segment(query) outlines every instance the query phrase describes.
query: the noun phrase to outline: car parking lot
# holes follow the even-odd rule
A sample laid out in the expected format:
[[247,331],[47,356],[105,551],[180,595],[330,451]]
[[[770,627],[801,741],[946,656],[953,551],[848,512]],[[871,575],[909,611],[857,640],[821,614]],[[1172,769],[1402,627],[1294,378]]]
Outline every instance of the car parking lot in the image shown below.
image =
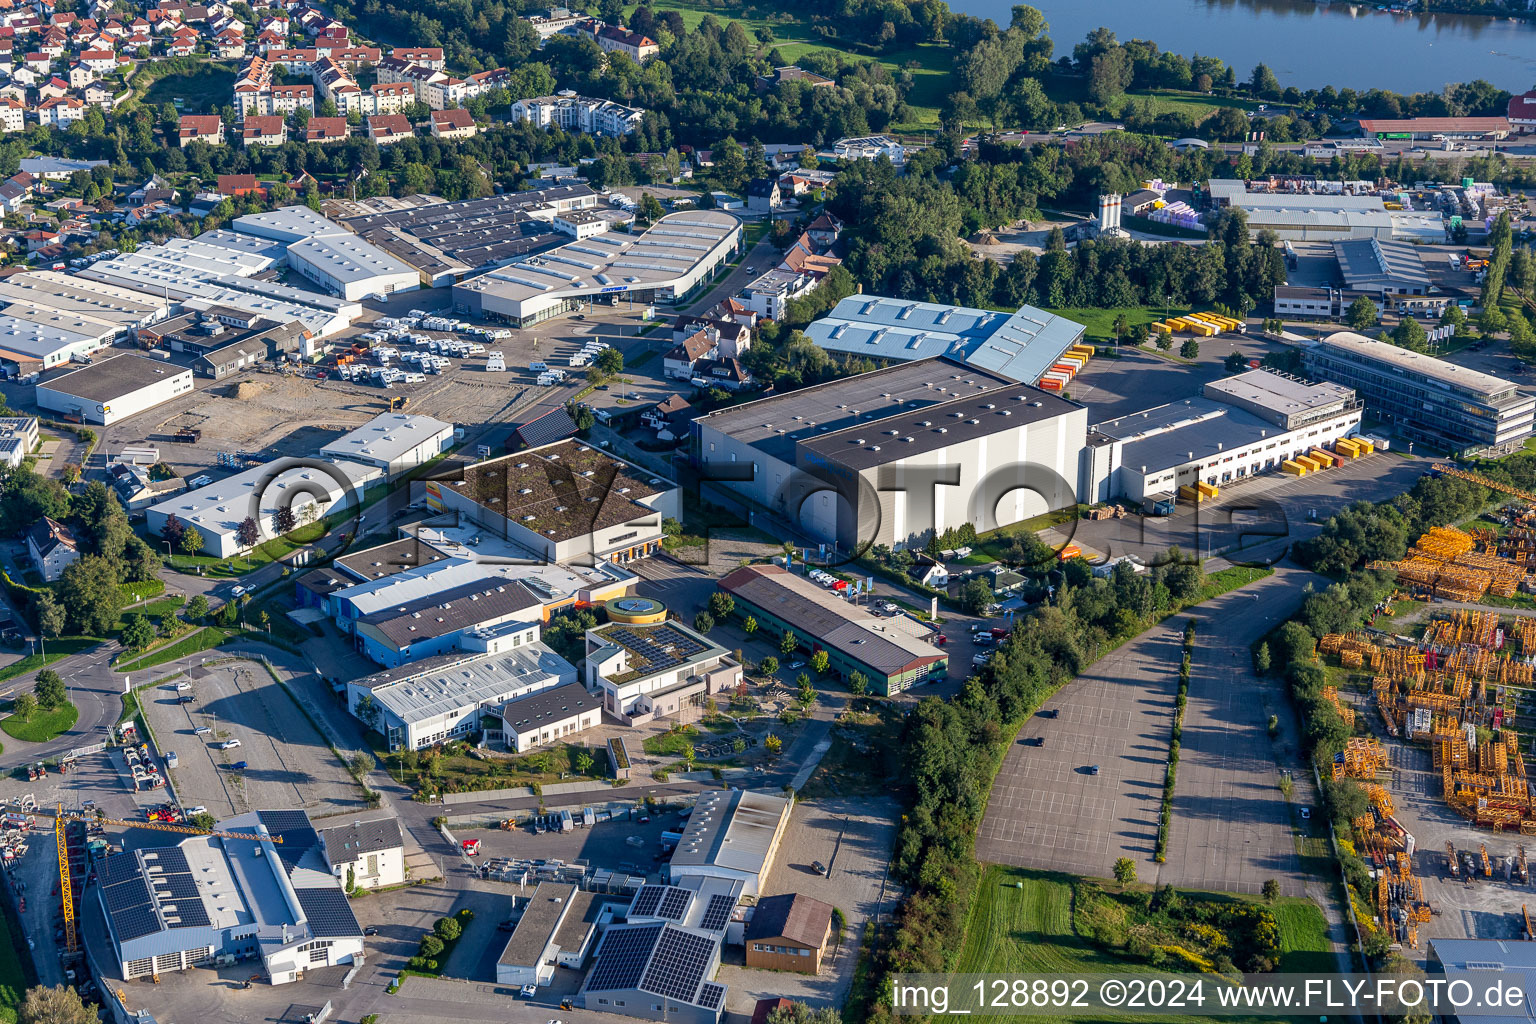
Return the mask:
[[1250,334],[1200,339],[1200,357],[1192,364],[1173,361],[1151,351],[1130,345],[1120,346],[1120,358],[1096,357],[1090,360],[1066,388],[1071,398],[1088,406],[1088,423],[1093,424],[1199,394],[1205,384],[1232,375],[1224,368],[1223,359],[1235,351],[1247,359],[1257,359],[1284,346]]
[[[188,691],[176,691],[174,682],[142,691],[139,697],[162,754],[176,753],[179,767],[168,770],[182,806],[203,805],[217,818],[261,808],[300,807],[314,818],[360,810],[365,806],[358,786],[299,707],[260,663],[240,660],[190,668],[180,680],[191,684]],[[221,750],[225,743],[239,739],[240,746]],[[232,767],[242,761],[248,766],[238,770]],[[190,703],[181,703],[183,696],[194,697]]]
[[562,833],[551,831],[536,835],[526,823],[511,829],[450,827],[457,841],[481,840],[481,852],[473,861],[482,865],[496,858],[584,861],[594,868],[628,872],[635,875],[657,876],[666,859],[662,852],[661,835],[663,831],[678,830],[685,819],[678,809],[637,810],[630,815],[620,815],[608,821]]

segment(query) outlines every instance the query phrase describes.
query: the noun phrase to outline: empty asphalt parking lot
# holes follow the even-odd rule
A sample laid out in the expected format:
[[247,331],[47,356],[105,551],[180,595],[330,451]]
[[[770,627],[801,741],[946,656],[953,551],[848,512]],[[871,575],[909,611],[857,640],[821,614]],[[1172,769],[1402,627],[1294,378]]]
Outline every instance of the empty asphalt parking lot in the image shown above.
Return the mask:
[[[311,723],[285,691],[259,662],[239,660],[189,669],[178,681],[190,684],[191,703],[179,704],[175,681],[143,692],[140,697],[162,752],[176,752],[180,765],[170,773],[182,806],[205,806],[216,818],[262,808],[302,808],[315,818],[363,809],[360,789]],[[221,742],[239,739],[239,748],[220,749]],[[242,771],[231,767],[242,760],[248,764]],[[205,726],[210,732],[194,732]]]
[[[1283,569],[1271,577],[1207,603],[1193,613],[1200,622],[1185,719],[1167,862],[1158,866],[1153,859],[1171,730],[1185,616],[1172,617],[1109,654],[1051,699],[1020,731],[998,775],[977,841],[978,860],[1109,878],[1119,857],[1133,859],[1143,880],[1221,891],[1258,892],[1266,879],[1277,878],[1287,895],[1304,895],[1287,806],[1279,792],[1261,685],[1251,673],[1247,646],[1293,610],[1305,573]],[[1043,747],[1028,742],[1043,736]]]

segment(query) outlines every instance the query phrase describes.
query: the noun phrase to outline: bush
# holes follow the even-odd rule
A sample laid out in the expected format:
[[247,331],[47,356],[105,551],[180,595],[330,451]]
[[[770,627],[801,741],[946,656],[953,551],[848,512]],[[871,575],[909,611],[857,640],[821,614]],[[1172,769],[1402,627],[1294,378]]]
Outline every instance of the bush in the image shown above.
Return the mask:
[[435,956],[443,952],[445,948],[445,944],[442,939],[435,935],[428,934],[422,938],[420,945],[420,952],[422,956],[427,957]]

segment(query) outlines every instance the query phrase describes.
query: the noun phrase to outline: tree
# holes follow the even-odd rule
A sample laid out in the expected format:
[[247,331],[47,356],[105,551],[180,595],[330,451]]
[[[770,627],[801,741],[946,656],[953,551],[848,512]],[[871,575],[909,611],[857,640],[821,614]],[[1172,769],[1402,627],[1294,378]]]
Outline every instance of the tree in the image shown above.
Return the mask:
[[66,613],[66,618],[76,633],[87,635],[106,636],[111,630],[122,602],[115,570],[111,562],[97,555],[84,555],[65,568],[57,593]]
[[277,509],[274,518],[278,535],[285,535],[297,527],[297,518],[291,506],[285,504]]
[[1183,342],[1180,348],[1180,356],[1186,359],[1196,359],[1199,355],[1199,344],[1196,339],[1190,338]]
[[777,658],[771,655],[763,658],[759,664],[759,669],[760,673],[766,676],[772,676],[779,670],[779,662]]
[[209,615],[209,603],[207,597],[202,594],[196,594],[185,606],[184,617],[190,622],[200,622]]
[[445,947],[444,941],[438,935],[428,934],[423,937],[420,943],[420,952],[423,957],[434,957],[442,953]]
[[829,665],[829,656],[827,650],[818,650],[812,654],[810,661],[811,668],[821,675],[827,672]]
[[862,697],[867,693],[869,678],[862,672],[855,670],[849,674],[847,681],[849,690],[856,697]]
[[599,351],[594,360],[595,367],[611,377],[622,373],[624,366],[623,354],[616,348],[609,347]]
[[1172,349],[1173,338],[1171,333],[1166,331],[1158,331],[1155,335],[1155,344],[1159,350],[1166,352]]
[[66,616],[65,611],[51,591],[44,591],[38,594],[35,606],[39,631],[47,638],[57,637],[63,633],[66,627]]
[[708,603],[708,610],[718,620],[728,619],[735,611],[735,601],[731,594],[720,591],[711,594]]
[[1369,298],[1365,296],[1360,296],[1351,303],[1346,312],[1346,322],[1354,331],[1364,331],[1372,327],[1378,322],[1379,314],[1376,304]]
[[[770,1012],[767,1018],[767,1024],[843,1024],[843,1018],[835,1007],[822,1007],[813,1009],[801,1002],[792,1002],[787,1006],[778,1006]],[[834,930],[841,941],[841,926],[838,922],[841,911],[834,908],[832,916]],[[844,925],[847,919],[843,917]]]
[[1265,64],[1259,63],[1253,70],[1249,85],[1250,93],[1258,98],[1267,99],[1277,99],[1281,94],[1281,86],[1275,73]]
[[1137,880],[1137,871],[1135,863],[1130,858],[1122,857],[1117,859],[1113,866],[1114,879],[1122,885],[1134,884]]
[[663,217],[663,209],[660,202],[655,195],[650,192],[646,192],[641,196],[640,211],[643,218],[648,221],[653,222]]
[[39,706],[46,710],[54,710],[63,706],[68,702],[66,685],[55,670],[45,668],[36,674],[34,690]]
[[189,823],[195,827],[211,831],[216,827],[217,821],[211,813],[205,812],[201,812],[188,819]]
[[1271,663],[1271,655],[1267,642],[1261,642],[1254,655],[1254,669],[1257,674],[1264,675],[1270,671]]
[[575,764],[578,772],[582,774],[590,774],[595,764],[595,760],[590,753],[583,751],[577,755]]
[[1280,895],[1280,886],[1277,880],[1272,878],[1265,881],[1262,886],[1262,895],[1266,902],[1273,903]]
[[1224,360],[1224,369],[1230,373],[1240,373],[1246,365],[1246,360],[1242,354],[1238,352],[1232,352]]
[[174,547],[178,547],[186,525],[173,513],[168,515],[162,526],[160,533],[161,539]]
[[346,875],[344,888],[347,893],[352,893],[356,887],[356,877],[355,868],[349,864]]
[[782,739],[775,734],[770,733],[764,740],[764,746],[769,754],[776,756],[782,751]]
[[973,578],[961,586],[958,596],[962,611],[971,615],[983,615],[995,600],[994,592],[984,579]]
[[238,526],[236,532],[236,539],[243,549],[255,546],[260,541],[260,530],[254,518],[246,517]]
[[701,634],[707,634],[715,627],[715,618],[707,611],[700,611],[696,615],[693,621],[694,630]]
[[179,543],[179,550],[186,555],[193,555],[200,551],[204,544],[204,538],[200,530],[195,527],[189,527],[183,531]]
[[376,768],[376,760],[368,751],[359,751],[350,758],[348,764],[352,773],[357,777],[365,776]]
[[19,1009],[17,1017],[19,1024],[97,1024],[97,1013],[94,1007],[86,1006],[76,990],[63,985],[51,987],[38,986],[28,990],[26,997]]
[[693,769],[696,757],[696,751],[692,743],[684,743],[680,753],[680,757],[685,767],[685,771],[692,771]]
[[155,640],[155,629],[148,616],[141,612],[136,612],[128,617],[120,635],[120,640],[123,646],[136,650],[142,650]]
[[1449,303],[1439,321],[1441,326],[1450,326],[1454,328],[1456,334],[1460,332],[1466,321],[1466,316],[1462,309],[1455,303]]
[[462,929],[457,919],[450,917],[439,918],[435,924],[434,929],[437,935],[445,941],[454,941],[462,934]]
[[24,721],[30,721],[31,717],[38,707],[38,699],[31,693],[21,693],[14,698],[12,708],[14,714]]
[[793,630],[786,629],[781,638],[779,646],[780,652],[784,655],[788,656],[793,654],[800,644],[800,640]]
[[1416,319],[1410,316],[1404,316],[1390,334],[1393,343],[1400,347],[1417,352],[1425,352],[1428,347],[1428,334]]
[[742,624],[742,628],[749,636],[755,633],[758,627],[758,623],[754,616],[748,614]]

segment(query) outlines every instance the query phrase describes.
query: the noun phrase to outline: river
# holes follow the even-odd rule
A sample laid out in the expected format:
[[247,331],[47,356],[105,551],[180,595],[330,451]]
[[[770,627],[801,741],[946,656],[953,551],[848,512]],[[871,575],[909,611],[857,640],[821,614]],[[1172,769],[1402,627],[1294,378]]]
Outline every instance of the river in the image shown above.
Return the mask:
[[[1142,38],[1189,57],[1196,52],[1216,56],[1233,65],[1242,81],[1261,60],[1270,66],[1284,85],[1302,88],[1349,87],[1361,90],[1377,87],[1403,93],[1441,90],[1445,84],[1481,78],[1516,94],[1536,86],[1536,23],[1447,14],[1411,15],[1378,11],[1374,5],[1323,4],[1288,0],[1034,0],[1049,22],[1057,58],[1067,53],[1093,29],[1106,25],[1122,40]],[[1007,25],[1013,0],[950,0],[951,9]]]

